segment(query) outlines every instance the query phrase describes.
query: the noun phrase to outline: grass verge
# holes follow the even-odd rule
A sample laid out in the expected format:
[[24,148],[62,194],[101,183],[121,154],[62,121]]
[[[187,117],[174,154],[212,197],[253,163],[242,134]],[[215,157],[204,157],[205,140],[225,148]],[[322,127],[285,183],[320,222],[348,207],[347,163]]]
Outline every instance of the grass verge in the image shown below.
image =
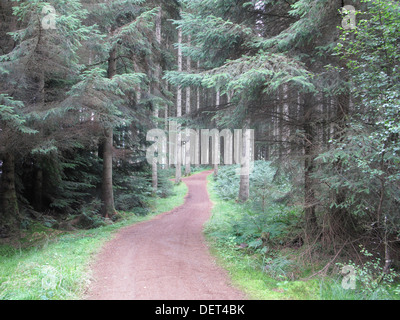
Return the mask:
[[259,256],[246,254],[234,243],[226,239],[222,241],[216,236],[216,229],[221,222],[225,218],[241,212],[241,205],[233,201],[222,200],[214,190],[214,181],[211,174],[208,178],[208,184],[207,186],[211,201],[213,202],[212,216],[205,226],[205,234],[212,253],[217,259],[218,263],[227,270],[234,285],[246,293],[249,299],[256,300],[313,300],[318,299],[319,285],[319,280],[303,281],[290,281],[275,279],[267,275],[260,266]]
[[123,218],[119,222],[95,229],[75,232],[61,232],[36,224],[22,238],[18,245],[0,244],[0,300],[78,300],[82,298],[90,281],[90,270],[89,265],[93,257],[100,249],[105,242],[111,239],[119,229],[140,222],[149,220],[162,213],[167,212],[183,204],[184,198],[187,193],[187,186],[183,183],[174,186],[175,195],[167,198],[159,198],[151,201],[151,214],[144,216],[137,216],[131,213],[122,213]]
[[247,294],[248,298],[254,300],[398,300],[400,296],[400,286],[398,282],[383,284],[376,283],[382,278],[382,273],[370,268],[372,263],[376,268],[376,264],[372,259],[367,267],[355,266],[356,278],[356,288],[346,289],[343,285],[344,277],[339,268],[328,275],[313,276],[316,270],[322,270],[329,260],[323,255],[311,259],[307,259],[308,246],[305,246],[297,249],[285,247],[268,247],[268,251],[262,252],[256,250],[249,244],[243,248],[238,241],[239,230],[238,223],[249,208],[232,200],[223,200],[215,189],[216,183],[211,174],[208,178],[208,192],[213,203],[212,216],[205,226],[205,232],[211,251],[221,266],[228,271],[233,284]]

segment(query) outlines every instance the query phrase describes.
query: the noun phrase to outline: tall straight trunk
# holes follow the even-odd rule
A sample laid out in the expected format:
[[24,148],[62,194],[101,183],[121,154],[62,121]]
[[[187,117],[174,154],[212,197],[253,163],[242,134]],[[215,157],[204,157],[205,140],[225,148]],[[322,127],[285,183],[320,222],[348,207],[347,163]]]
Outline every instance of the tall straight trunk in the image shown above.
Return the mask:
[[[190,144],[190,138],[186,140],[185,147],[185,174],[186,176],[190,175],[191,171],[190,152],[191,145]],[[187,86],[186,91],[186,107],[185,105],[186,111],[186,115],[189,115],[191,111],[191,88]],[[191,71],[191,58],[187,56],[187,72],[190,73]],[[188,39],[189,45],[191,40],[190,35]]]
[[303,103],[303,119],[304,141],[304,191],[306,231],[308,235],[312,233],[316,230],[317,223],[316,216],[316,200],[314,186],[314,182],[312,177],[315,167],[315,132],[313,120],[313,113],[314,109],[312,105],[313,102],[311,94],[306,94]]
[[[165,132],[168,132],[169,125],[168,120],[169,108],[168,104],[165,104],[164,119],[164,128]],[[165,143],[163,153],[166,154],[168,153],[168,147]],[[165,165],[163,166],[165,170],[169,168],[169,161],[166,161]],[[169,88],[167,80],[165,84],[166,86],[166,90],[169,91]]]
[[[329,218],[329,222],[330,234],[334,235],[342,236],[343,231],[345,227],[351,228],[352,224],[347,222],[351,218],[346,209],[344,205],[346,201],[346,190],[343,188],[338,188],[334,194],[335,200],[335,204],[330,211]],[[336,108],[336,123],[334,137],[337,141],[342,141],[344,137],[344,131],[347,125],[347,117],[349,113],[350,103],[350,92],[345,92],[337,97]],[[342,159],[338,158],[335,164],[336,170],[340,175],[343,170]],[[348,230],[349,232],[353,232],[353,230]]]
[[[44,57],[43,55],[42,48],[44,45],[44,31],[40,25],[39,28],[38,41],[35,49],[36,61],[37,61],[33,66],[32,71],[32,80],[34,84],[32,90],[34,93],[33,97],[33,101],[35,105],[43,106],[45,102],[45,77],[43,65],[42,65]],[[34,207],[37,211],[41,211],[43,208],[42,204],[43,198],[43,171],[40,164],[40,157],[35,159],[34,181],[33,185],[34,189],[33,191],[34,197]]]
[[115,212],[114,202],[113,185],[113,128],[109,127],[104,129],[103,152],[103,163],[102,186],[102,215],[105,217],[112,217]]
[[[152,187],[154,195],[157,192],[158,188],[158,165],[157,161],[153,158],[152,165]],[[156,39],[159,45],[161,45],[162,24],[162,12],[161,7],[156,18]],[[162,74],[161,66],[159,63],[156,68],[156,77],[155,77],[158,82],[156,85],[158,91],[161,91],[161,72]],[[158,106],[155,106],[154,111],[154,116],[156,120],[156,127],[158,127],[157,123],[158,125],[159,110]],[[160,149],[159,152],[161,151]]]
[[[200,108],[200,97],[201,93],[200,91],[200,87],[201,86],[197,87],[197,97],[196,106],[197,112]],[[197,65],[197,72],[200,72],[200,63],[198,60]]]
[[[239,192],[238,198],[240,202],[246,202],[249,198],[249,193],[250,183],[249,179],[250,173],[250,163],[251,159],[250,151],[251,145],[250,140],[251,138],[249,128],[249,120],[246,120],[245,127],[244,125],[243,131],[242,148],[241,152],[242,154],[241,159]],[[239,137],[235,137],[235,139],[237,138]],[[238,146],[238,144],[235,145]]]
[[8,152],[3,155],[2,174],[2,214],[0,217],[0,225],[4,225],[13,226],[17,220],[19,216],[19,210],[16,192],[15,183],[15,157],[13,153]]
[[[182,172],[181,174],[182,152],[180,128],[180,125],[178,124],[177,142],[176,151],[177,152],[176,161],[175,183],[179,183],[181,182],[181,178]],[[181,46],[182,42],[182,29],[180,28],[178,32],[178,72],[182,72],[183,67],[182,56],[182,50]],[[182,116],[182,91],[181,87],[178,87],[177,94],[177,116],[178,118]]]
[[[197,113],[200,109],[201,95],[200,87],[197,87],[196,92],[196,107]],[[198,60],[197,65],[197,72],[200,72],[200,63]],[[196,161],[196,167],[199,167],[200,165],[200,161]],[[199,149],[200,151],[200,139],[199,141],[199,145],[197,146]]]
[[34,202],[35,202],[34,206],[37,211],[42,211],[43,207],[43,172],[42,168],[38,167],[36,168],[35,169],[35,173],[34,192]]
[[[113,128],[110,124],[110,126],[104,128],[104,137],[102,142],[103,160],[102,188],[102,208],[101,212],[104,217],[112,217],[115,213],[114,201],[113,186]],[[116,75],[116,48],[113,48],[109,54],[108,66],[108,70],[107,74],[110,79]]]
[[[216,93],[216,108],[217,106],[217,109],[220,104],[220,92],[219,89]],[[218,176],[218,163],[214,163],[213,168],[214,173],[213,173],[215,177]],[[221,150],[216,151],[218,152]]]

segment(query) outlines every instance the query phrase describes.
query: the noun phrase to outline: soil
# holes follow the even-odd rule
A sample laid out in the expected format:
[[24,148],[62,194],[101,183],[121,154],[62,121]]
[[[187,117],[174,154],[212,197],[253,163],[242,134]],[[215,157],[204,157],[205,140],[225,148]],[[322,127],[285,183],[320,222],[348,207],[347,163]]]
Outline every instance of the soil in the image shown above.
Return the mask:
[[215,259],[210,253],[203,234],[203,225],[210,218],[212,205],[206,187],[206,178],[211,172],[207,171],[182,179],[189,189],[183,205],[171,211],[158,216],[154,219],[125,228],[118,232],[115,238],[107,243],[96,258],[92,267],[93,279],[87,293],[87,300],[239,300],[246,299],[245,295],[230,284],[227,272],[217,265]]

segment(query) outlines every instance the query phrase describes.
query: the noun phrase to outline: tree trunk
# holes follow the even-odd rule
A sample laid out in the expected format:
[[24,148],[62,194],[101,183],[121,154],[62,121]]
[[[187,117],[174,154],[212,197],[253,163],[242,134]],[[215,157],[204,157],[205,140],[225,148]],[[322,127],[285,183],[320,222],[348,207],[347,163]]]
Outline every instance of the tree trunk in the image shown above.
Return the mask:
[[317,224],[316,215],[316,202],[314,186],[314,182],[312,177],[315,167],[315,157],[314,150],[315,136],[313,118],[312,98],[311,94],[306,94],[303,106],[303,114],[304,146],[304,154],[305,158],[304,165],[304,182],[305,214],[306,230],[307,234],[312,234],[316,229]]
[[[218,163],[214,163],[213,166],[213,171],[214,177],[217,177],[218,175]],[[216,107],[218,108],[220,104],[220,92],[221,91],[217,90],[216,95]],[[215,158],[217,158],[214,155],[212,156]],[[220,150],[216,151],[219,152],[220,152]],[[217,144],[219,145],[219,141]],[[214,149],[213,152],[215,151]]]
[[[182,154],[182,141],[180,131],[180,125],[178,124],[177,136],[176,157],[176,166],[175,179],[175,183],[179,183],[181,182],[181,178],[182,172],[181,174]],[[182,50],[181,46],[182,42],[182,29],[180,28],[178,32],[178,72],[182,72],[183,67],[182,58]],[[181,87],[178,87],[177,94],[177,116],[178,118],[182,116],[182,91]]]
[[113,127],[104,129],[103,152],[103,164],[102,187],[102,215],[108,218],[113,216],[115,212],[114,202],[113,187],[113,149],[112,151],[113,143]]
[[18,219],[19,215],[19,210],[16,192],[15,183],[15,156],[10,151],[3,156],[2,173],[2,209],[3,213],[0,217],[0,225],[4,225],[12,227]]
[[[161,46],[162,38],[162,9],[160,8],[156,18],[156,39],[159,45]],[[156,159],[153,159],[152,166],[152,186],[153,192],[155,195],[158,189],[158,165]],[[162,79],[161,79],[162,73],[161,66],[159,63],[156,68],[156,78],[158,82],[156,86],[159,92],[161,92],[161,84],[160,86]],[[158,125],[159,109],[157,105],[154,108],[154,116],[156,119],[156,127],[158,127]]]
[[[190,139],[189,137],[186,141],[185,146],[185,176],[189,176],[191,172],[190,149],[191,147],[195,147],[190,145]],[[191,88],[187,86],[186,91],[186,113],[187,117],[190,114],[191,110]],[[191,71],[191,58],[187,56],[187,72],[190,73]],[[189,45],[191,40],[190,35],[188,39]]]
[[[102,143],[103,159],[102,191],[102,207],[101,211],[103,216],[108,218],[113,216],[115,213],[114,201],[113,186],[113,130],[112,126],[104,127],[104,138]],[[107,74],[110,79],[116,75],[116,48],[113,48],[109,54],[108,66],[108,70]]]
[[[351,218],[345,207],[346,197],[346,190],[343,188],[337,188],[339,189],[334,191],[335,203],[329,213],[329,233],[334,237],[348,237],[345,233],[352,234],[354,231],[353,224],[349,223]],[[345,133],[344,131],[347,125],[347,118],[350,106],[350,92],[345,92],[337,97],[336,112],[336,127],[334,137],[337,141],[342,141]],[[335,170],[340,175],[343,170],[342,159],[339,157],[335,164]],[[330,239],[330,242],[335,242],[335,239]]]
[[43,210],[43,172],[42,168],[38,167],[35,170],[35,177],[34,190],[34,194],[35,210],[39,211],[39,212]]
[[250,169],[250,146],[251,148],[250,141],[251,137],[250,136],[250,132],[248,126],[249,122],[247,119],[245,127],[243,131],[242,148],[242,155],[240,163],[241,163],[240,174],[239,196],[238,197],[240,202],[244,202],[248,200],[249,196],[249,189],[250,185],[249,181]]

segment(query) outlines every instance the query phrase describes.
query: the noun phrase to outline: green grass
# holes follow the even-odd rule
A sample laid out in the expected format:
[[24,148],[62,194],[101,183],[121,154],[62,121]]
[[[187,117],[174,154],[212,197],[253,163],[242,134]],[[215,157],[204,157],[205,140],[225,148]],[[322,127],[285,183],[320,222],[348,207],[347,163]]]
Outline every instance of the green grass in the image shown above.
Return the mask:
[[208,178],[208,190],[210,198],[213,203],[212,216],[205,227],[205,233],[211,249],[212,254],[216,257],[218,262],[223,268],[227,270],[234,285],[246,293],[249,299],[258,300],[311,300],[318,299],[319,284],[317,280],[307,281],[293,281],[277,280],[267,275],[260,267],[259,257],[255,256],[247,255],[234,244],[229,243],[229,240],[221,241],[213,236],[226,218],[236,213],[240,215],[241,207],[236,202],[232,201],[223,200],[218,196],[213,187],[215,183],[211,174]]
[[[223,200],[214,188],[216,184],[211,174],[208,178],[208,192],[213,203],[212,216],[205,226],[205,233],[212,253],[223,268],[227,270],[234,285],[246,293],[249,298],[255,300],[377,300],[381,299],[388,300],[400,300],[400,288],[398,283],[393,284],[391,288],[381,287],[374,292],[367,294],[359,284],[356,290],[345,290],[342,285],[343,276],[339,274],[327,276],[314,277],[308,280],[291,280],[286,277],[286,266],[293,264],[297,275],[296,279],[306,279],[317,270],[321,270],[327,263],[321,256],[321,261],[316,260],[300,264],[295,262],[296,255],[301,254],[302,250],[297,251],[283,250],[274,253],[272,260],[274,264],[269,264],[269,273],[263,271],[264,263],[262,254],[255,252],[243,250],[238,247],[237,238],[232,227],[243,214],[244,207],[233,200]],[[272,277],[270,271],[275,271]]]
[[62,233],[36,224],[23,238],[19,245],[0,245],[0,300],[78,300],[82,298],[90,280],[90,270],[89,266],[94,256],[101,248],[104,243],[112,238],[120,228],[150,219],[161,213],[169,211],[178,206],[182,205],[187,191],[187,186],[183,183],[174,187],[175,195],[168,198],[156,199],[151,201],[152,213],[146,216],[137,216],[131,213],[124,213],[122,221],[99,228],[85,231]]

